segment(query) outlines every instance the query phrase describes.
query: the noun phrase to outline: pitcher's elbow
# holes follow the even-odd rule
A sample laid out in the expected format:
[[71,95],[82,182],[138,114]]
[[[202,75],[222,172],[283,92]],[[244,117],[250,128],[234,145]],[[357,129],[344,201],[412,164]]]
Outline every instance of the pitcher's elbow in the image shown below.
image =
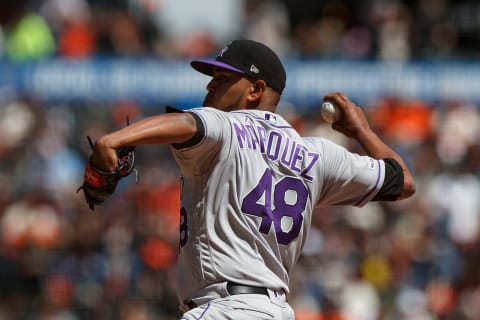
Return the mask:
[[404,182],[404,184],[402,192],[398,200],[405,199],[411,197],[416,191],[416,187],[414,183],[413,179],[408,179],[408,180]]

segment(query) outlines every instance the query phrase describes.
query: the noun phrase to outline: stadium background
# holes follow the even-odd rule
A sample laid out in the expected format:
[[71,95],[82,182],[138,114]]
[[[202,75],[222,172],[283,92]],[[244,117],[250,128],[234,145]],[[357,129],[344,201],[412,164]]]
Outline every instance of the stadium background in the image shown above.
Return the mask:
[[208,78],[189,69],[189,58],[213,56],[231,39],[245,37],[265,42],[279,53],[288,70],[287,88],[279,110],[303,135],[322,135],[356,150],[357,146],[333,133],[318,115],[322,95],[332,90],[342,90],[364,107],[376,131],[406,158],[417,179],[418,191],[412,199],[397,203],[370,204],[361,209],[337,207],[320,209],[310,238],[292,281],[290,300],[299,320],[440,319],[471,320],[480,319],[480,166],[480,89],[480,4],[476,1],[420,0],[414,1],[386,0],[351,1],[267,0],[118,0],[21,0],[1,2],[0,16],[0,319],[163,319],[179,319],[175,291],[175,257],[178,245],[178,172],[167,147],[139,148],[137,154],[140,182],[123,180],[114,197],[91,213],[76,189],[81,184],[84,164],[90,153],[85,135],[95,137],[124,125],[125,115],[134,120],[163,111],[165,104],[186,108],[200,105]]

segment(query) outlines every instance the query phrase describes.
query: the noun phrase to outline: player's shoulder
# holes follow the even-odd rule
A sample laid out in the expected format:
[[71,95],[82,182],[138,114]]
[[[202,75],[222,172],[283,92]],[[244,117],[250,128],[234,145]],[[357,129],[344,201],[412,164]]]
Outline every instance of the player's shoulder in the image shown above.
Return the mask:
[[210,107],[200,107],[191,109],[189,111],[196,113],[202,118],[216,122],[227,123],[255,124],[257,125],[279,129],[294,129],[280,114],[262,110],[250,109],[246,109],[230,111],[225,111]]
[[331,140],[324,137],[312,136],[305,136],[307,137],[302,137],[303,142],[307,145],[311,145],[316,147],[316,148],[325,150],[326,149],[345,149],[345,147],[339,144],[338,144]]
[[186,110],[189,112],[195,113],[199,115],[211,116],[214,117],[227,118],[232,117],[232,112],[229,112],[218,109],[211,107],[197,107]]
[[196,107],[194,108],[188,109],[187,112],[191,112],[200,117],[203,121],[208,123],[213,121],[213,122],[217,123],[218,122],[225,122],[228,118],[229,117],[228,113],[221,110],[210,107]]
[[292,126],[279,114],[267,111],[261,110],[251,109],[246,110],[238,110],[229,112],[236,118],[242,118],[246,120],[244,121],[249,121],[263,123],[264,125],[268,125],[273,127],[282,128],[292,128]]
[[273,122],[284,120],[279,115],[266,111],[251,109],[246,109],[230,111],[225,111],[211,107],[198,107],[187,110],[190,112],[193,112],[202,115],[228,119],[244,119],[261,120]]

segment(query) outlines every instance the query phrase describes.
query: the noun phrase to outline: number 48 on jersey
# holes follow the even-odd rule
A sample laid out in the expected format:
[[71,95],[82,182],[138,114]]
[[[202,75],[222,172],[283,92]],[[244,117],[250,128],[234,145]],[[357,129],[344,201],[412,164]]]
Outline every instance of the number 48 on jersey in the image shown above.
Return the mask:
[[297,178],[288,176],[283,178],[274,184],[272,174],[270,169],[266,169],[257,186],[250,192],[246,196],[242,202],[242,212],[263,218],[259,228],[260,233],[268,234],[273,224],[278,243],[283,245],[287,245],[293,241],[299,235],[303,221],[303,213],[305,209],[308,198],[308,191],[302,180]]

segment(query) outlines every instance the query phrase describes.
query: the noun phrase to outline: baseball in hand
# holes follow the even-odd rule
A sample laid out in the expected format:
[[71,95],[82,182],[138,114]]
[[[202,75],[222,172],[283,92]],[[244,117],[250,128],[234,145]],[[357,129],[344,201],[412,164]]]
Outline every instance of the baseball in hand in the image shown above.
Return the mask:
[[323,118],[326,122],[331,124],[340,119],[340,111],[333,103],[329,102],[324,102],[321,107],[321,114]]

